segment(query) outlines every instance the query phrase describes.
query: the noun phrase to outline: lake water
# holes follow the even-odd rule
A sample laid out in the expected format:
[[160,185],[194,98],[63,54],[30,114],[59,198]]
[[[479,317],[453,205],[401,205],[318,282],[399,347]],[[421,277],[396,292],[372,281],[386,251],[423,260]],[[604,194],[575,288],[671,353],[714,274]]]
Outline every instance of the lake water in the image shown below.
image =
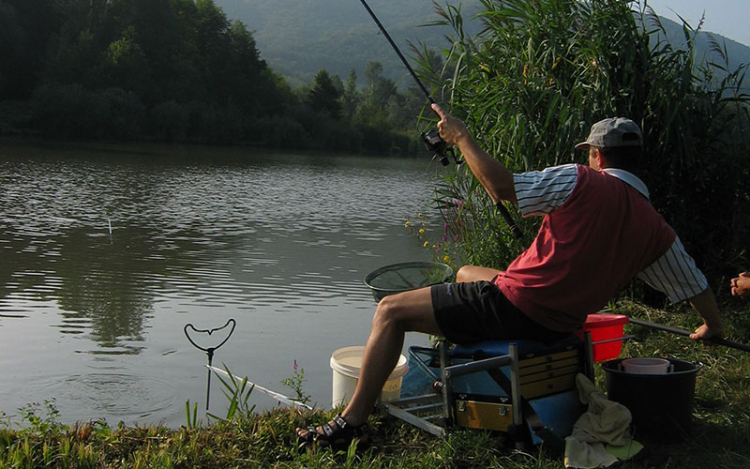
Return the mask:
[[[47,144],[4,144],[0,145],[0,381],[0,411],[20,422],[18,407],[53,399],[64,423],[104,418],[110,425],[162,423],[174,427],[185,423],[185,402],[197,403],[205,422],[207,354],[189,344],[182,328],[213,329],[236,319],[236,331],[214,355],[213,365],[226,365],[235,374],[287,395],[294,392],[280,383],[293,374],[294,360],[305,371],[304,391],[318,407],[331,407],[331,353],[340,347],[365,344],[376,302],[362,280],[371,271],[392,263],[432,260],[431,253],[403,225],[429,207],[439,166],[425,159],[410,159],[277,153],[257,149]],[[227,402],[214,376],[211,389],[210,412],[223,416]],[[222,339],[221,331],[195,338],[204,347],[216,346]],[[261,410],[276,406],[274,401],[255,392],[251,400]],[[408,335],[407,344],[427,342],[426,336]]]

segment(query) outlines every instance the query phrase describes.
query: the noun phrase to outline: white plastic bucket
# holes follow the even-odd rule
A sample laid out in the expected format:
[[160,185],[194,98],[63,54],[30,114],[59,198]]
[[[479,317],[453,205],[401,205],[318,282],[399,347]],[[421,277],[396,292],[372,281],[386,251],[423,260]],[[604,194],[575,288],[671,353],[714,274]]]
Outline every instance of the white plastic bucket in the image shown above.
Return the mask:
[[626,373],[635,374],[643,374],[660,375],[667,374],[670,370],[670,366],[671,364],[669,360],[658,358],[631,358],[620,361],[620,369]]
[[[334,351],[329,362],[333,371],[332,394],[332,407],[348,403],[354,392],[358,380],[365,348],[364,346],[350,346]],[[407,359],[404,355],[400,355],[398,362],[382,389],[379,400],[383,402],[398,400],[400,395],[402,379],[409,369]]]

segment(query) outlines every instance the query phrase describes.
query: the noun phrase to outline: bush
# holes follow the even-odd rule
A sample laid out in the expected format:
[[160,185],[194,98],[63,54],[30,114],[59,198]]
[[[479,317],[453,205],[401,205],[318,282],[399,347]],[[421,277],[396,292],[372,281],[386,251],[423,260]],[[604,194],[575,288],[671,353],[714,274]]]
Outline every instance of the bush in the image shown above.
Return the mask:
[[108,138],[129,139],[140,135],[146,110],[136,94],[117,88],[113,88],[97,91],[91,91],[78,84],[63,85],[55,84],[42,86],[34,94],[32,100],[33,119],[35,128],[50,136],[62,138]]
[[194,101],[187,105],[189,120],[187,140],[193,142],[216,144],[231,144],[240,142],[245,134],[245,118],[239,109],[230,105],[225,107],[211,103]]
[[186,140],[190,119],[190,111],[188,107],[171,100],[159,104],[153,107],[150,112],[150,130],[158,139],[175,142],[180,142]]
[[141,134],[145,119],[145,107],[135,92],[125,91],[120,88],[110,88],[96,94],[103,100],[103,108],[106,115],[106,120],[102,122],[103,132],[104,136],[119,139],[131,139],[138,138]]
[[248,137],[251,141],[256,142],[276,148],[291,149],[306,149],[312,147],[312,142],[309,136],[300,122],[289,117],[285,116],[272,116],[256,120],[255,125],[251,126],[252,131]]
[[46,85],[35,91],[32,100],[33,119],[35,128],[47,135],[54,137],[69,138],[81,138],[91,136],[95,131],[97,122],[96,117],[102,111],[95,109],[96,103],[92,93],[77,84],[70,85]]

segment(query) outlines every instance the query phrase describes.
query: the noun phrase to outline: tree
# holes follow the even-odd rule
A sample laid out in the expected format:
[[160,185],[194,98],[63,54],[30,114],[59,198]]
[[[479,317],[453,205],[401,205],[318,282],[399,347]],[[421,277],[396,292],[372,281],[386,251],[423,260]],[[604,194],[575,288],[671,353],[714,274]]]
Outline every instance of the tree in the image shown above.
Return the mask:
[[121,38],[110,43],[104,54],[102,66],[105,79],[109,84],[129,91],[134,91],[141,95],[148,91],[144,88],[151,82],[151,71],[145,55],[140,45],[136,42],[134,30],[131,26],[124,30]]
[[317,73],[313,81],[312,87],[307,97],[307,102],[314,111],[323,113],[335,119],[341,118],[341,105],[340,101],[341,93],[334,84],[333,80],[327,71],[323,69]]
[[354,115],[359,97],[359,93],[357,89],[357,77],[355,69],[351,67],[341,98],[343,116],[347,121],[351,120]]
[[367,63],[364,73],[367,85],[367,91],[364,98],[371,105],[385,105],[388,101],[397,91],[397,87],[393,81],[383,76],[383,67],[381,63],[377,61],[372,61]]
[[[383,66],[374,61],[365,73],[369,87],[360,92],[353,68],[345,85],[338,76],[321,69],[309,87],[293,91],[284,78],[267,66],[258,49],[252,32],[240,21],[230,21],[214,0],[0,0],[0,100],[22,100],[4,108],[4,115],[24,116],[13,121],[55,137],[92,138],[145,138],[230,144],[241,141],[291,143],[290,134],[298,137],[293,144],[298,148],[320,148],[344,150],[408,148],[403,142],[403,128],[411,124],[416,115],[412,101],[399,94],[393,81],[383,77]],[[300,128],[309,135],[299,135]]]
[[0,56],[0,99],[7,98],[19,98],[15,89],[20,80],[18,75],[12,71],[17,70],[14,66],[25,54],[25,50],[27,39],[24,31],[19,24],[18,14],[13,6],[0,0],[0,49],[3,53]]
[[283,99],[276,85],[275,79],[271,79],[266,72],[268,68],[266,62],[262,60],[252,33],[240,21],[233,21],[226,32],[228,52],[226,61],[218,71],[224,75],[224,97],[227,102],[234,102],[250,115],[261,115],[266,114]]
[[60,28],[61,7],[58,2],[51,0],[0,0],[0,61],[0,100],[27,100],[35,87],[39,86],[44,66],[48,41]]

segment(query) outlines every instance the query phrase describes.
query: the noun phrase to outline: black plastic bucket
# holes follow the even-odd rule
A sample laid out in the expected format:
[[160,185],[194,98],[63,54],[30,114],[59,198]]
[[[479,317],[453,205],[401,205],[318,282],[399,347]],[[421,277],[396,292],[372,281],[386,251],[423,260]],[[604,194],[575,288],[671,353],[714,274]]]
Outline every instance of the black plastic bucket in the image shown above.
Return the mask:
[[674,369],[666,374],[641,374],[627,373],[621,370],[619,364],[624,359],[614,359],[601,364],[606,374],[606,391],[609,399],[621,403],[629,409],[632,415],[632,427],[636,436],[648,441],[667,443],[682,441],[690,435],[697,372],[702,368],[701,364],[675,359],[668,359]]

